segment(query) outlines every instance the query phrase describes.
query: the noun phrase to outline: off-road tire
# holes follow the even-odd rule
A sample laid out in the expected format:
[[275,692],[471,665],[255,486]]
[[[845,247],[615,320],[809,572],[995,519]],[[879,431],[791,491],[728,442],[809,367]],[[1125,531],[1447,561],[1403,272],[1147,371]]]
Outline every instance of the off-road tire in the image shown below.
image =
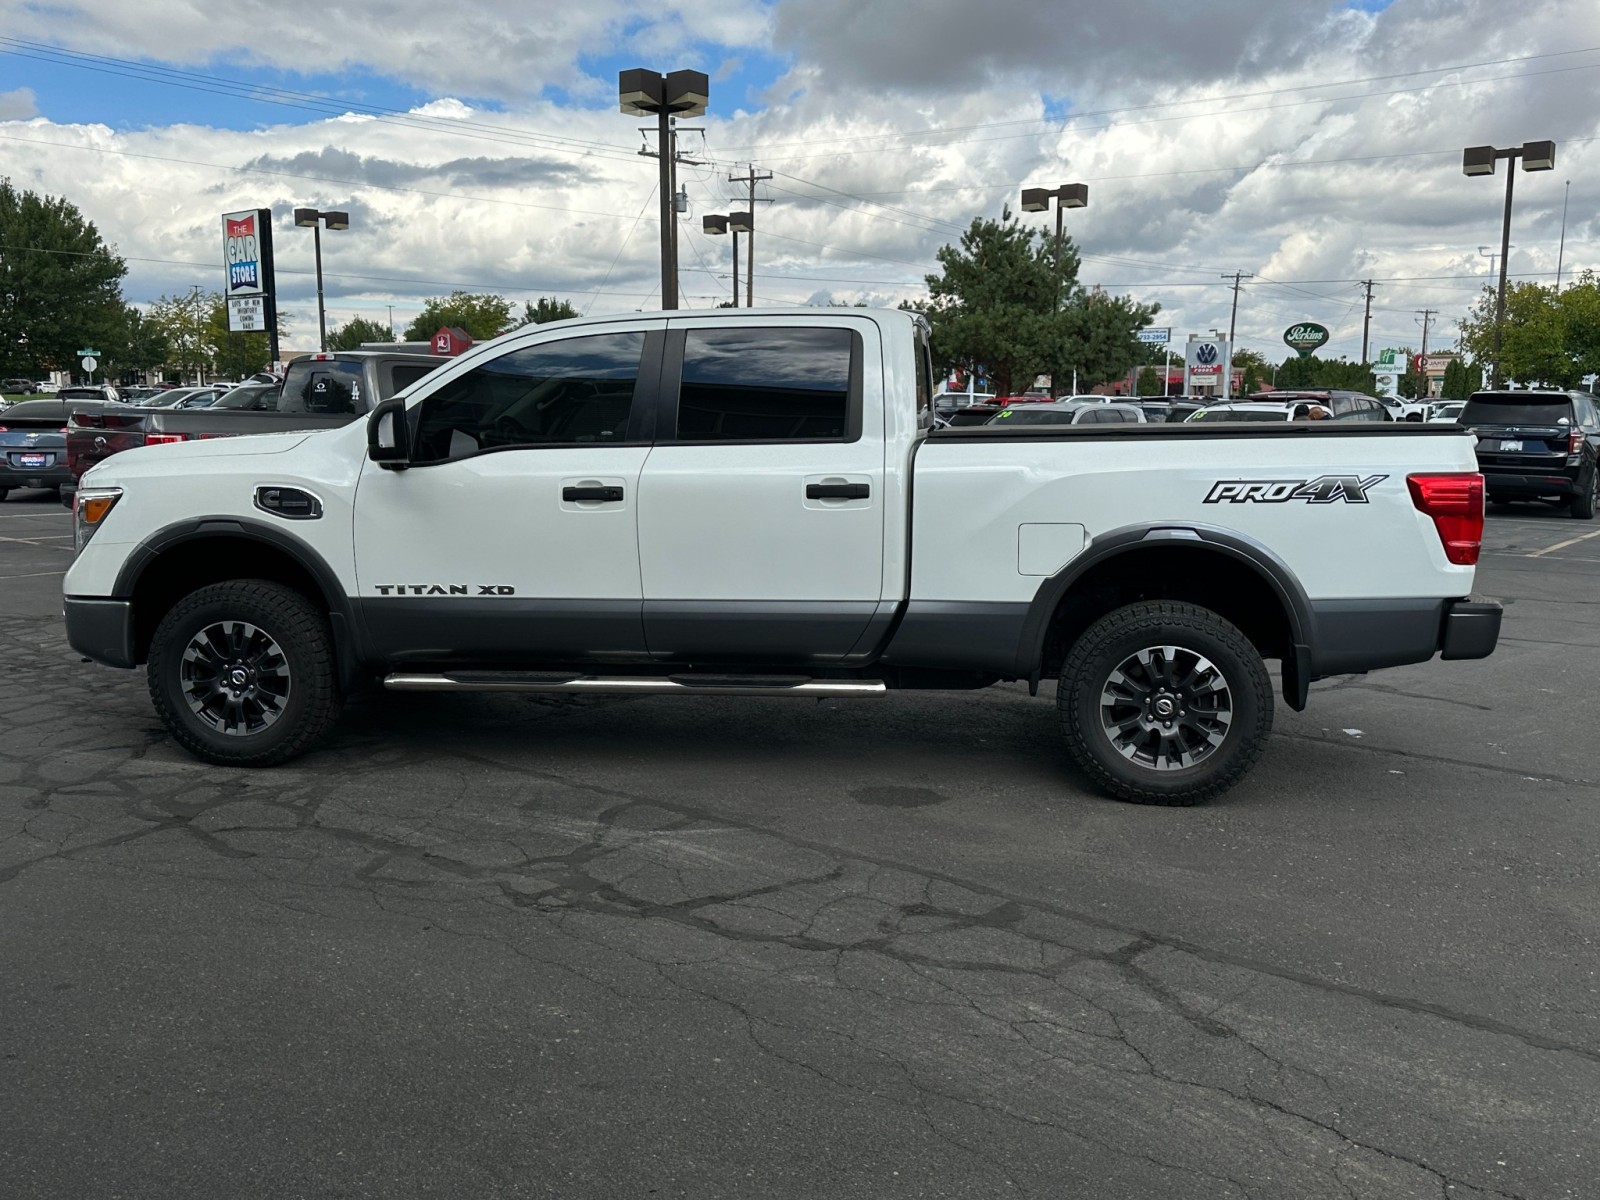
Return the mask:
[[[1077,765],[1099,786],[1118,798],[1144,804],[1187,807],[1225,793],[1249,772],[1264,749],[1272,725],[1274,702],[1270,677],[1258,651],[1236,627],[1211,610],[1175,601],[1140,602],[1111,612],[1091,625],[1072,646],[1059,677],[1057,703],[1068,748]],[[1117,670],[1143,649],[1175,646],[1182,654],[1203,657],[1223,677],[1231,704],[1231,719],[1220,741],[1192,766],[1161,769],[1132,760],[1118,750],[1102,719],[1102,701]]]
[[[266,580],[234,580],[202,587],[177,602],[163,617],[152,640],[147,667],[148,686],[155,708],[175,740],[198,759],[223,766],[266,766],[282,763],[304,752],[325,733],[338,715],[341,704],[332,636],[326,616],[300,592]],[[245,623],[262,632],[280,650],[287,667],[288,691],[273,722],[257,732],[221,733],[193,710],[184,687],[184,656],[195,638],[221,623]]]

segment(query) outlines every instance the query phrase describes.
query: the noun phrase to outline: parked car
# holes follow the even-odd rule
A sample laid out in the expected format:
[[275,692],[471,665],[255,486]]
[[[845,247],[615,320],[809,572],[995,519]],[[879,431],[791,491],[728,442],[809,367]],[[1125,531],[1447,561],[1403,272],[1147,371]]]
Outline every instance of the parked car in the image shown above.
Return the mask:
[[1294,390],[1280,389],[1269,392],[1253,393],[1244,399],[1249,402],[1282,403],[1288,401],[1307,401],[1318,402],[1329,408],[1335,419],[1384,422],[1396,419],[1384,403],[1377,398],[1358,392],[1341,389],[1316,389]]
[[1444,401],[1430,404],[1426,420],[1431,423],[1456,423],[1459,416],[1465,405],[1465,401]]
[[1164,421],[1168,423],[1180,423],[1185,421],[1195,412],[1208,406],[1206,401],[1192,399],[1178,399],[1170,402],[1167,407]]
[[1391,419],[1418,422],[1425,421],[1429,405],[1426,401],[1412,400],[1389,396],[1375,397],[1390,413]]
[[275,411],[280,394],[281,387],[277,382],[269,383],[256,382],[236,385],[207,406],[212,410],[259,411]]
[[279,763],[305,751],[333,725],[344,693],[368,683],[406,691],[869,698],[900,688],[964,689],[1052,678],[1066,750],[1094,783],[1140,803],[1197,804],[1237,783],[1266,747],[1275,687],[1264,660],[1280,660],[1283,699],[1300,710],[1314,678],[1493,652],[1502,609],[1470,598],[1483,527],[1482,486],[1467,437],[1436,426],[1103,426],[1051,433],[999,425],[933,431],[928,323],[902,310],[735,310],[586,317],[522,329],[470,349],[349,425],[296,436],[192,442],[117,455],[86,473],[74,507],[75,560],[63,583],[66,636],[78,653],[126,670],[145,662],[152,703],[175,741],[202,760],[237,767]]
[[0,380],[0,395],[16,398],[22,396],[35,394],[35,384],[32,380],[18,378]]
[[1466,402],[1457,421],[1476,435],[1477,458],[1489,502],[1502,503],[1517,500],[1544,499],[1566,504],[1573,518],[1588,520],[1595,515],[1600,473],[1595,467],[1600,456],[1600,416],[1594,398],[1582,392],[1519,390],[1476,392]]
[[37,394],[44,395],[55,395],[59,390],[59,385],[52,381],[38,381],[34,386],[34,390]]
[[1260,401],[1228,402],[1203,406],[1186,417],[1189,422],[1204,420],[1214,423],[1219,421],[1280,422],[1336,419],[1328,406],[1318,401],[1288,401],[1281,403],[1269,403]]
[[143,400],[135,402],[135,406],[142,409],[160,409],[203,408],[212,406],[217,401],[217,395],[212,389],[205,387],[184,387],[152,391],[151,395]]
[[[65,429],[73,405],[90,403],[86,401],[64,402],[58,399],[23,400],[6,408],[0,415],[0,500],[16,489],[59,489],[74,482],[67,461]],[[104,404],[109,402],[98,400],[92,403]]]
[[111,384],[102,385],[71,385],[58,388],[54,394],[55,398],[62,401],[99,401],[115,403],[123,403],[123,398],[119,389]]
[[[235,405],[223,406],[212,388],[203,387],[169,407],[139,408],[123,413],[106,410],[75,415],[67,434],[69,464],[77,476],[111,455],[136,447],[262,433],[330,428],[346,424],[369,412],[373,405],[416,382],[449,358],[423,354],[364,351],[340,351],[310,355],[290,361],[281,390],[276,383],[240,385],[268,391],[246,393]],[[270,392],[276,403],[258,408],[259,399]],[[202,400],[206,403],[197,411],[181,411]]]
[[1012,427],[1050,425],[1116,424],[1147,423],[1146,414],[1137,405],[1080,400],[1009,407],[992,416],[987,424]]

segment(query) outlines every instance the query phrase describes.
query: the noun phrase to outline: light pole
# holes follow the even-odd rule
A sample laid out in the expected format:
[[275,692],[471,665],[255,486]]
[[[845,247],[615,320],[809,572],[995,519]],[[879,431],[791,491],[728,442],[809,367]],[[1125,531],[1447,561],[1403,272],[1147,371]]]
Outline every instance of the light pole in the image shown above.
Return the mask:
[[[1489,274],[1493,279],[1496,273],[1495,268],[1496,261],[1499,257],[1499,251],[1491,246],[1479,245],[1478,250],[1480,257],[1487,257],[1490,261]],[[1507,249],[1515,248],[1515,244],[1510,244]]]
[[[1025,188],[1021,194],[1021,207],[1026,212],[1048,211],[1052,198],[1056,204],[1055,234],[1054,245],[1055,285],[1053,292],[1052,312],[1058,312],[1060,307],[1063,266],[1063,209],[1087,207],[1087,185],[1082,183],[1060,185],[1056,189],[1038,188]],[[1053,394],[1057,393],[1055,373],[1052,369],[1051,388]],[[1076,367],[1074,367],[1073,393],[1076,394]]]
[[[753,216],[751,212],[735,211],[725,215],[717,214],[703,216],[702,229],[705,234],[718,236],[731,232],[733,236],[732,247],[733,274],[732,307],[739,307],[740,260],[739,251],[739,237],[741,233],[748,234],[753,231]],[[747,274],[752,273],[753,263],[747,270]]]
[[1026,212],[1048,211],[1052,199],[1056,200],[1056,212],[1054,252],[1056,276],[1056,301],[1052,311],[1059,309],[1061,275],[1062,271],[1063,209],[1087,207],[1087,185],[1082,183],[1062,185],[1056,189],[1034,188],[1024,189],[1021,194],[1021,207]]
[[659,191],[661,230],[662,310],[674,310],[678,307],[676,226],[674,205],[675,187],[675,166],[670,121],[673,116],[698,116],[706,113],[709,85],[708,77],[702,72],[682,70],[666,74],[640,68],[619,71],[618,92],[621,112],[632,116],[656,115],[660,168]]
[[1506,292],[1507,268],[1515,171],[1514,160],[1521,158],[1524,171],[1552,170],[1555,162],[1555,143],[1551,141],[1535,141],[1517,147],[1500,149],[1490,146],[1469,147],[1464,150],[1463,171],[1466,176],[1494,175],[1499,159],[1511,161],[1507,173],[1493,347],[1493,369],[1490,386],[1491,390],[1498,390],[1501,384],[1501,354]]
[[299,227],[312,227],[314,234],[316,281],[319,323],[319,350],[325,352],[327,348],[327,339],[321,252],[320,243],[320,230],[323,222],[331,230],[347,230],[349,226],[349,214],[343,211],[322,211],[312,208],[294,208],[294,224]]

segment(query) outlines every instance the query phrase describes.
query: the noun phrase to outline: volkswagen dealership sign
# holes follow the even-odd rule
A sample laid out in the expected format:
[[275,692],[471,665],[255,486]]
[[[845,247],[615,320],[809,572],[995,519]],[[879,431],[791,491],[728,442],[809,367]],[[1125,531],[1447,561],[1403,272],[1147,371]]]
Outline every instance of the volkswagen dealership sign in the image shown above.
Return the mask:
[[1197,391],[1215,392],[1224,391],[1225,372],[1230,361],[1230,346],[1226,339],[1192,337],[1185,345],[1185,372],[1186,392],[1193,393]]

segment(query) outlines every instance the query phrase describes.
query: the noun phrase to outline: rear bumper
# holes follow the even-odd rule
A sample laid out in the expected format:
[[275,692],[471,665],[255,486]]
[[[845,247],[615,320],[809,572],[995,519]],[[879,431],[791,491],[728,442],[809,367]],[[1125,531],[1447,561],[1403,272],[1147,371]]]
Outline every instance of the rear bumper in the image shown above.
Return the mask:
[[112,667],[131,668],[137,666],[132,605],[130,601],[113,599],[66,597],[64,601],[64,613],[68,642],[73,649],[92,660]]
[[1554,467],[1544,472],[1514,471],[1488,466],[1479,466],[1484,477],[1486,492],[1492,495],[1515,495],[1534,496],[1571,495],[1578,492],[1578,468]]
[[1501,605],[1483,601],[1390,599],[1312,602],[1313,635],[1308,646],[1312,677],[1357,673],[1427,661],[1437,653],[1446,659],[1486,658],[1496,647],[1502,616]]
[[13,466],[0,453],[0,488],[55,488],[75,483],[75,478],[69,469],[64,458],[49,467],[37,468],[25,468]]

